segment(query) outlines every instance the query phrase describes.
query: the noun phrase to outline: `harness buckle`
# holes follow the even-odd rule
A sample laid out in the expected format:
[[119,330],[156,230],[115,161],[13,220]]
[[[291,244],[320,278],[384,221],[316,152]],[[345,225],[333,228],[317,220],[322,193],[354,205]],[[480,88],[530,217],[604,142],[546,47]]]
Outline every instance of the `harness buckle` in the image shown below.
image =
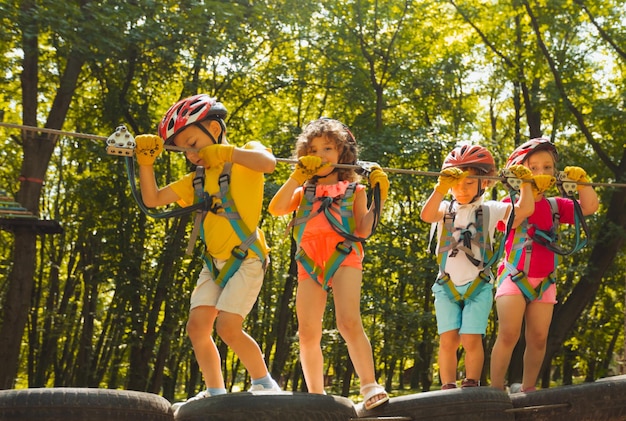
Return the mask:
[[345,255],[348,255],[352,250],[353,249],[352,245],[347,245],[342,242],[336,244],[336,250]]
[[232,256],[240,260],[244,260],[247,256],[248,255],[248,251],[247,249],[243,249],[242,250],[240,246],[235,246],[231,251]]
[[449,280],[450,282],[450,277],[447,273],[443,273],[438,279],[437,277],[436,283],[439,285],[445,285]]
[[206,212],[210,212],[216,214],[223,210],[222,203],[216,196],[210,195],[206,192],[204,192],[202,202],[202,210]]
[[480,271],[478,276],[481,280],[482,281],[486,283],[490,283],[491,279],[491,277],[484,271]]
[[524,279],[525,275],[526,274],[522,271],[520,271],[514,275],[511,275],[511,280],[516,283]]

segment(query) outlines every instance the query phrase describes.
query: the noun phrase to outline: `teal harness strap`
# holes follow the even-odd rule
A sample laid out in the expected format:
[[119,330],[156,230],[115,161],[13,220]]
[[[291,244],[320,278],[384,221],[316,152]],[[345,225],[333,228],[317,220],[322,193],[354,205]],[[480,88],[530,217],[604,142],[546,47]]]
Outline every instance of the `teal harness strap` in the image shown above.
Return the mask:
[[[206,265],[212,273],[215,283],[222,287],[224,287],[233,275],[240,267],[243,261],[248,255],[248,250],[252,250],[261,260],[265,268],[267,261],[267,256],[260,242],[258,235],[257,230],[252,231],[248,228],[238,212],[234,202],[230,188],[230,176],[232,168],[232,163],[226,162],[218,180],[219,188],[219,193],[213,198],[221,200],[221,204],[213,204],[209,210],[219,216],[226,218],[242,243],[231,250],[231,255],[222,268],[219,271],[214,264],[213,257],[204,250],[202,257]],[[204,228],[203,224],[200,224],[200,234],[203,241],[206,245]],[[204,185],[201,190],[204,191]],[[198,192],[196,189],[196,196]]]
[[[476,212],[476,222],[463,229],[455,228],[454,223],[456,213],[452,211],[453,201],[448,212],[444,215],[438,258],[440,269],[440,274],[436,282],[443,287],[449,297],[460,305],[464,305],[465,302],[481,292],[486,285],[490,285],[491,279],[491,266],[500,257],[493,253],[491,244],[488,244],[488,235],[484,231],[485,226],[489,227],[489,207],[482,205]],[[481,269],[477,277],[471,283],[464,294],[460,294],[450,277],[445,271],[446,264],[448,256],[455,257],[461,249],[470,262]],[[472,244],[477,244],[481,251],[481,256],[474,256],[472,249]],[[455,231],[459,233],[458,241],[454,235]]]
[[[528,232],[530,226],[525,219],[516,229],[508,259],[504,263],[504,270],[499,274],[497,283],[500,285],[508,275],[525,297],[526,301],[529,302],[542,298],[543,294],[556,280],[555,271],[552,272],[539,283],[536,288],[533,288],[528,279],[527,275],[529,271],[532,254],[532,248],[533,242],[538,242],[544,245],[544,241],[551,243],[557,241],[557,229],[560,222],[560,215],[558,211],[558,206],[554,198],[548,199],[550,205],[553,219],[553,224],[551,230],[547,231],[538,229],[535,225],[535,235],[531,238]],[[518,270],[518,265],[525,251],[524,270]],[[556,269],[561,257],[555,252],[555,259],[554,268]],[[537,238],[541,238],[544,240],[540,242]]]
[[[313,280],[317,281],[326,292],[329,288],[329,283],[341,264],[353,249],[353,240],[347,237],[353,236],[354,229],[353,206],[356,183],[350,183],[343,195],[335,198],[329,197],[316,197],[316,184],[306,184],[300,206],[290,224],[293,228],[293,236],[298,246],[295,258],[302,266]],[[344,241],[337,244],[325,267],[318,266],[299,245],[307,222],[312,218],[323,212],[334,230],[344,237]],[[316,213],[312,212],[314,202],[322,202]],[[340,222],[331,211],[331,207],[340,216]]]

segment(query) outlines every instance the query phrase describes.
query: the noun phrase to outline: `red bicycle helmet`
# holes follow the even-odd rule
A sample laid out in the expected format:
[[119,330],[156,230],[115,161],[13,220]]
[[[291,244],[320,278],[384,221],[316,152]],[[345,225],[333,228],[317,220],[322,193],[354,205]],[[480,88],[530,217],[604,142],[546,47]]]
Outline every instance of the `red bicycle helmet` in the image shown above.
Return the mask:
[[496,167],[494,158],[490,152],[485,147],[478,145],[462,145],[454,148],[446,157],[443,164],[442,169],[453,167],[465,168],[470,167],[479,169],[487,174],[493,173]]
[[227,116],[227,111],[223,104],[215,99],[205,94],[199,94],[180,100],[169,109],[159,124],[158,130],[160,137],[164,140],[165,144],[171,144],[175,135],[188,126],[210,118],[217,120],[222,120]]
[[513,165],[517,165],[522,164],[528,158],[530,154],[542,150],[546,150],[553,154],[555,162],[558,161],[558,153],[555,145],[546,138],[534,138],[517,147],[509,157],[505,167],[508,168]]

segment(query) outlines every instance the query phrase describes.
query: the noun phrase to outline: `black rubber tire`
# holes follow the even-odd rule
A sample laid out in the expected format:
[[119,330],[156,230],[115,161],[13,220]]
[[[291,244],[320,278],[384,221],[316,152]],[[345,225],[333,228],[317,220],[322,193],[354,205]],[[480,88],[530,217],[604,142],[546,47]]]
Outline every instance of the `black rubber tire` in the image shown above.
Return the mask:
[[35,388],[29,389],[0,390],[0,421],[127,421],[173,421],[174,417],[170,402],[163,397],[153,394],[141,392],[90,388]]
[[521,393],[509,395],[514,407],[515,420],[544,420],[567,419],[567,421],[609,421],[626,420],[626,376],[618,376],[601,379],[595,382],[539,390],[529,393]]
[[190,402],[180,407],[174,414],[176,421],[301,421],[348,421],[356,416],[354,404],[350,399],[338,396],[313,394],[296,392],[241,392],[205,398]]
[[368,417],[401,416],[408,417],[414,421],[421,420],[454,421],[460,420],[469,421],[513,421],[515,416],[506,411],[513,408],[509,396],[505,392],[488,387],[476,387],[474,388],[456,389],[441,391],[434,391],[391,398],[388,403],[372,410],[366,411],[361,404],[357,405],[357,414],[362,418]]

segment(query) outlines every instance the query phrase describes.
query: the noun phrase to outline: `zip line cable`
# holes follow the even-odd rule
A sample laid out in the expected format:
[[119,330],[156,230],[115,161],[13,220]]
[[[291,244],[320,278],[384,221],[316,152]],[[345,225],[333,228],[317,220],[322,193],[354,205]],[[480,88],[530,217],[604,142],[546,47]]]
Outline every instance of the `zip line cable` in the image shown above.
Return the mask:
[[[47,128],[42,128],[24,125],[0,122],[0,127],[4,127],[26,131],[52,134],[56,135],[100,141],[109,141],[114,135],[108,137],[90,134],[79,133]],[[410,169],[379,167],[384,171],[390,173],[437,177],[441,175],[441,172],[415,170]],[[581,182],[574,182],[580,185],[601,187],[626,188],[626,183]],[[362,164],[333,164],[332,166],[338,168],[364,169],[364,166],[368,166],[379,165],[372,162],[357,161]],[[180,147],[173,145],[164,145],[165,150],[177,152],[198,152],[198,149]],[[467,178],[473,178],[500,181],[504,179],[502,176],[493,176],[475,175],[469,174]],[[299,163],[296,159],[276,157],[276,161],[281,163],[294,164]],[[126,156],[132,156],[132,148],[122,148],[131,150],[131,153],[125,153]],[[118,130],[122,127],[121,125]]]

